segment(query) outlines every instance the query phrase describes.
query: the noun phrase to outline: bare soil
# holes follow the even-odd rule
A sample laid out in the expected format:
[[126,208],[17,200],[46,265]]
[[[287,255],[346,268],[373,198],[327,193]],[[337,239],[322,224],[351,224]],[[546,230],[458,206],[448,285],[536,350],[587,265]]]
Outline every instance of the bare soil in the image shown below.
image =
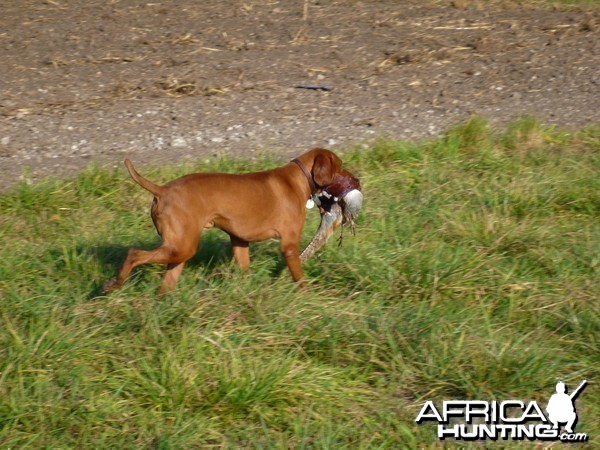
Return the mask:
[[[402,139],[426,138],[440,134],[447,126],[477,113],[498,127],[522,115],[534,115],[545,123],[569,129],[599,122],[600,8],[591,5],[568,10],[516,5],[511,1],[489,3],[465,0],[429,2],[380,0],[267,0],[180,0],[176,1],[148,0],[0,0],[0,188],[7,188],[23,177],[25,166],[32,181],[48,175],[71,175],[94,160],[107,165],[120,165],[126,154],[139,165],[211,158],[216,153],[249,157],[266,150],[286,158],[318,145],[340,150],[381,137]],[[297,85],[326,86],[332,90],[303,89]]]

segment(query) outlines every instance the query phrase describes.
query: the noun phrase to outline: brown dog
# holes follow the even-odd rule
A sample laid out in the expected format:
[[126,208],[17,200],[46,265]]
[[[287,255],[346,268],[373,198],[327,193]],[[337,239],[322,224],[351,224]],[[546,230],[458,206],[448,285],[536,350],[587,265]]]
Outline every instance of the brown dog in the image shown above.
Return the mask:
[[109,292],[121,286],[134,267],[144,264],[165,264],[167,268],[160,292],[173,289],[183,269],[185,262],[196,254],[203,228],[217,227],[230,235],[234,259],[242,269],[247,269],[249,262],[249,243],[274,238],[280,239],[282,253],[294,281],[300,281],[303,276],[299,254],[299,244],[306,213],[306,203],[310,196],[331,183],[336,174],[342,170],[342,163],[339,157],[326,149],[315,148],[282,167],[262,172],[243,174],[199,173],[187,175],[160,186],[153,183],[138,174],[128,159],[125,164],[132,178],[141,186],[154,194],[151,215],[156,228],[162,239],[162,245],[155,250],[147,251],[130,248],[118,275],[104,284],[104,291]]

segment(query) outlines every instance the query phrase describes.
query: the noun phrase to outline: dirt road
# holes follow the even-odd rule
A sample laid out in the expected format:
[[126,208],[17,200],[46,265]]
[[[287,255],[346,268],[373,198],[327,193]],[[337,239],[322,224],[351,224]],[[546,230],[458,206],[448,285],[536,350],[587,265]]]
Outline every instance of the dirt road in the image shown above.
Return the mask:
[[[478,113],[497,126],[523,115],[534,115],[546,123],[568,128],[598,122],[600,115],[600,8],[589,6],[566,11],[516,6],[508,0],[491,5],[481,2],[352,1],[318,0],[225,1],[51,0],[0,1],[0,189],[16,183],[27,165],[32,181],[46,175],[70,175],[93,160],[119,166],[126,154],[138,165],[207,158],[220,153],[251,156],[265,149],[287,157],[317,145],[340,149],[381,136],[404,139],[436,136],[449,125]],[[303,89],[297,85],[323,86],[332,90]]]

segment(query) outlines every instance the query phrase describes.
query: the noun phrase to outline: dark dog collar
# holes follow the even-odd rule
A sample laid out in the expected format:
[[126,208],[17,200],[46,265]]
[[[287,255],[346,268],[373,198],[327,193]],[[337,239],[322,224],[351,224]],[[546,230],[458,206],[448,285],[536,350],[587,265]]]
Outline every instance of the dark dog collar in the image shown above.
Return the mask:
[[303,172],[307,179],[311,190],[311,195],[313,195],[317,192],[317,188],[313,179],[310,173],[303,163],[297,159],[293,159],[291,162],[296,164]]

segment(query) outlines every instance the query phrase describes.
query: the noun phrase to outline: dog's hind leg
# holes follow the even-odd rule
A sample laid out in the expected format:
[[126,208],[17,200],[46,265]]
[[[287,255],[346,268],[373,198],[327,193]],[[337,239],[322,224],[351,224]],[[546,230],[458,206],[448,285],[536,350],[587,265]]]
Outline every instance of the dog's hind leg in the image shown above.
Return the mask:
[[167,226],[161,227],[157,226],[161,233],[163,238],[163,243],[159,248],[148,251],[136,249],[130,249],[124,262],[117,276],[108,281],[104,286],[104,291],[109,292],[120,287],[134,268],[140,265],[147,264],[162,264],[167,265],[167,271],[161,288],[161,292],[173,289],[183,269],[184,263],[196,253],[200,237],[200,233],[193,235],[190,230],[180,226]]
[[158,294],[164,294],[168,292],[173,290],[184,268],[185,262],[179,263],[173,263],[167,264],[167,269],[160,289]]

